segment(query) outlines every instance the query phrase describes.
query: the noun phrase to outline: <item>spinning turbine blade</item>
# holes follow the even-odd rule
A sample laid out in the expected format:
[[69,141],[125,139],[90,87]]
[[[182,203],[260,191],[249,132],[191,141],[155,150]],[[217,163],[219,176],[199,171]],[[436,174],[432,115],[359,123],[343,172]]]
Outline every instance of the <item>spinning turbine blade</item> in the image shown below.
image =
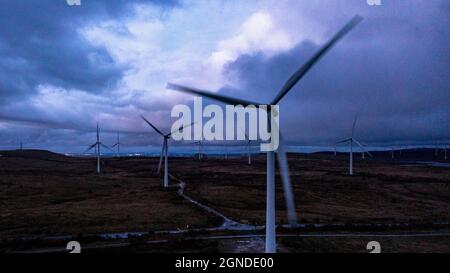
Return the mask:
[[221,95],[208,91],[201,90],[193,88],[183,86],[175,84],[168,83],[167,85],[167,89],[184,92],[184,93],[188,93],[200,96],[205,97],[221,102],[232,105],[241,105],[245,107],[249,105],[253,105],[257,107],[261,104],[253,102],[250,101],[244,100]]
[[328,51],[342,38],[349,32],[358,24],[362,21],[362,16],[357,15],[340,30],[330,41],[326,44],[306,63],[298,70],[296,71],[286,83],[279,93],[275,98],[271,104],[272,105],[277,105],[286,94],[296,85],[298,81],[302,79],[307,72],[317,63],[324,54]]
[[355,116],[355,117],[352,128],[352,135],[351,135],[353,139],[354,135],[354,134],[358,118],[358,116]]
[[358,141],[355,139],[353,139],[354,142],[363,149],[363,152],[367,154],[371,157],[373,157],[371,153],[368,151],[366,151],[364,145],[363,145]]
[[294,196],[290,179],[288,164],[286,152],[284,149],[284,143],[280,134],[280,140],[279,147],[277,152],[279,163],[280,170],[280,174],[282,179],[282,183],[284,191],[288,216],[289,221],[291,226],[294,227],[297,225],[297,217],[295,205]]
[[150,126],[159,134],[163,136],[165,135],[151,123],[143,116],[141,114],[141,118]]
[[353,139],[350,138],[346,139],[336,142],[336,145],[339,144],[348,142],[352,140]]
[[157,173],[159,174],[162,166],[162,163],[165,152],[165,146],[163,142],[163,144],[161,154],[159,164]]

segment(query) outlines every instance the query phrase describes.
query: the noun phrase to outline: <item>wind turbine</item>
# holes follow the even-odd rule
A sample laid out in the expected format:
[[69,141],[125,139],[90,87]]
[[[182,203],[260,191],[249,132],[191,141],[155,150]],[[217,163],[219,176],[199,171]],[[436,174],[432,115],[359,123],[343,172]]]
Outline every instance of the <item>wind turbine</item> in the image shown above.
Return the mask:
[[117,147],[117,154],[120,158],[120,147],[122,144],[120,141],[120,135],[121,134],[117,133],[117,141],[111,148]]
[[[184,127],[184,126],[180,127],[178,130],[165,134],[163,133],[151,123],[143,116],[140,117],[150,126],[160,135],[163,137],[163,144],[157,173],[159,174],[161,169],[162,162],[164,156],[164,187],[167,188],[168,186],[168,141],[171,137],[173,133],[183,130],[183,129],[188,127],[189,126]],[[191,126],[192,124],[188,125]]]
[[97,141],[88,148],[85,152],[86,153],[95,148],[96,149],[97,159],[97,174],[100,174],[100,147],[103,147],[113,152],[115,152],[105,145],[101,143],[100,138],[100,134],[99,125],[97,122],[97,132],[96,139]]
[[203,157],[202,150],[203,152],[202,145],[202,141],[199,141],[192,143],[198,145],[198,157],[199,161],[201,161]]
[[361,142],[361,144],[363,147],[361,147],[362,149],[361,155],[363,160],[365,159],[365,156],[366,152],[371,158],[372,156],[367,150],[367,153],[364,147],[367,147],[367,146],[366,144]]
[[226,143],[224,146],[225,156],[225,160],[228,160],[228,146]]
[[[326,53],[342,38],[363,19],[359,16],[355,16],[352,20],[345,25],[337,34],[313,55],[314,56],[295,72],[288,80],[271,103],[266,108],[269,113],[272,109],[271,105],[277,105],[322,57]],[[267,152],[267,169],[266,178],[267,182],[266,223],[266,237],[265,248],[266,253],[276,253],[275,216],[275,151]],[[277,152],[280,170],[287,208],[289,221],[292,227],[297,225],[297,215],[295,209],[295,205],[294,198],[290,181],[287,158],[282,138],[280,133],[280,142]],[[205,97],[231,105],[253,106],[260,107],[262,104],[241,99],[221,95],[211,92],[183,86],[169,83],[166,88]],[[268,119],[268,129],[271,123]],[[273,131],[279,128],[271,128]]]
[[364,153],[371,155],[370,153],[365,151],[365,149],[361,143],[357,140],[354,138],[354,134],[357,121],[357,117],[355,117],[353,124],[351,137],[337,142],[336,145],[343,143],[349,143],[350,149],[350,153],[349,158],[350,156],[349,165],[349,174],[352,175],[353,175],[353,143],[355,143],[362,148],[363,158],[364,160]]
[[247,149],[248,161],[248,165],[251,165],[252,164],[251,155],[251,145],[252,141],[250,139],[247,135],[246,133],[245,135],[247,144],[246,142],[246,145]]

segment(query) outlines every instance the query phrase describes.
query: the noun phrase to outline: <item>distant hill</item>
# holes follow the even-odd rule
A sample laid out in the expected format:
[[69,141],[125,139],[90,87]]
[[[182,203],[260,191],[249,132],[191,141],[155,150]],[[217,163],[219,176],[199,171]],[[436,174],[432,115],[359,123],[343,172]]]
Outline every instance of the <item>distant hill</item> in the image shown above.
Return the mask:
[[[397,160],[421,160],[440,161],[444,161],[445,154],[443,148],[419,148],[401,149],[397,149],[381,151],[370,151],[371,155],[376,159],[392,159],[392,153],[394,153],[394,158]],[[317,154],[327,155],[334,154],[334,152],[322,152]],[[354,151],[354,155],[358,158],[358,154],[360,154],[360,151]],[[341,155],[348,154],[348,152],[339,152],[336,154]]]
[[45,150],[14,150],[10,151],[0,151],[1,158],[2,157],[15,158],[22,158],[24,157],[32,159],[54,160],[63,160],[68,159],[68,157],[64,155]]

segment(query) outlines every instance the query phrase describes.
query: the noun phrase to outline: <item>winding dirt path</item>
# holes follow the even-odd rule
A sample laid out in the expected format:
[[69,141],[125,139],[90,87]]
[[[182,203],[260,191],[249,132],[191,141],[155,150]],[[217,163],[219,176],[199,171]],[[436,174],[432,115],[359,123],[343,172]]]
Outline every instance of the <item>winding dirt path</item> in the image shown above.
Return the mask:
[[[171,179],[179,183],[170,187],[178,187],[177,194],[192,204],[222,219],[223,223],[217,227],[208,228],[168,230],[155,232],[155,234],[178,234],[187,233],[193,231],[240,231],[255,232],[264,230],[265,226],[255,226],[243,224],[234,221],[218,211],[193,199],[185,193],[186,183],[174,176],[170,175]],[[180,239],[185,241],[194,240],[221,240],[220,248],[227,253],[247,253],[264,252],[264,235],[256,234],[245,234],[241,235],[231,235],[188,237]],[[377,233],[372,232],[336,233],[324,233],[292,234],[276,234],[280,238],[286,237],[309,238],[335,238],[339,237],[347,238],[370,237],[375,238],[379,237],[386,238],[413,237],[450,237],[450,232],[442,232],[434,233],[430,232],[416,233],[385,233],[381,232]],[[91,235],[107,240],[122,239],[126,239],[134,237],[141,237],[149,234],[149,232],[125,232],[121,233],[104,233]],[[103,242],[89,245],[83,246],[84,250],[117,248],[130,246],[132,243],[124,242]],[[51,236],[36,238],[30,237],[21,239],[25,240],[32,240],[37,239],[44,240],[73,240],[77,236]],[[65,248],[46,248],[29,251],[25,253],[44,253],[67,252]],[[300,224],[299,228],[305,227],[306,228],[313,227],[317,228],[330,227],[346,227],[345,225],[335,224]],[[170,241],[168,238],[163,240],[151,240],[145,241],[145,244],[155,244],[166,243]],[[393,223],[382,225],[388,227],[413,227],[408,224]],[[360,224],[354,223],[353,227],[380,227],[380,224]],[[449,223],[433,223],[437,226],[449,226]],[[282,226],[287,228],[289,226]]]

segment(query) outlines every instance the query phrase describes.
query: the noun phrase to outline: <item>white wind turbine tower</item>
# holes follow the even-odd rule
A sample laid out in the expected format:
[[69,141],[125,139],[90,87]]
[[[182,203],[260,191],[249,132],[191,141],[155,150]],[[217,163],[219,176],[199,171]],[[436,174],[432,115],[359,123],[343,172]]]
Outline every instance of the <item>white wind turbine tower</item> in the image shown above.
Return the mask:
[[95,143],[88,148],[85,152],[86,153],[95,148],[96,148],[97,160],[97,174],[100,174],[101,170],[100,169],[100,158],[101,156],[100,147],[103,147],[114,152],[110,148],[105,145],[101,143],[100,138],[99,124],[97,122],[97,128],[96,143]]
[[[272,110],[270,105],[277,105],[307,73],[325,53],[329,51],[333,46],[362,20],[361,16],[356,16],[347,24],[328,42],[314,54],[312,58],[296,71],[288,80],[273,101],[267,107],[268,113]],[[275,216],[275,151],[267,152],[267,184],[266,223],[266,239],[265,246],[266,253],[276,253]],[[282,138],[280,133],[280,142],[277,152],[280,170],[288,214],[288,218],[291,226],[297,226],[297,215],[295,209],[294,197],[291,186],[287,159]],[[211,92],[169,83],[166,88],[205,97],[231,105],[238,105],[247,106],[252,105],[259,107],[263,104],[235,98],[224,96]],[[270,128],[270,120],[268,120],[268,128]],[[272,128],[273,131],[279,128]]]
[[[169,180],[168,179],[168,142],[171,137],[175,132],[183,130],[183,129],[188,127],[189,126],[184,127],[184,126],[180,127],[178,130],[165,134],[163,133],[151,123],[143,116],[140,117],[150,126],[160,135],[164,138],[159,164],[157,173],[159,174],[160,172],[163,158],[164,156],[164,187],[167,188]],[[192,124],[188,125],[191,126]]]
[[113,148],[117,147],[117,156],[121,157],[120,156],[120,147],[123,143],[120,142],[120,133],[117,133],[117,138],[116,142],[117,141],[111,148]]
[[356,116],[353,124],[351,137],[337,142],[336,145],[343,143],[349,143],[350,149],[349,158],[350,156],[349,163],[349,174],[352,175],[353,175],[353,143],[357,144],[362,150],[363,158],[364,160],[364,153],[366,153],[370,156],[373,156],[367,151],[365,151],[365,149],[363,145],[357,140],[354,138],[354,134],[357,121],[357,117]]

